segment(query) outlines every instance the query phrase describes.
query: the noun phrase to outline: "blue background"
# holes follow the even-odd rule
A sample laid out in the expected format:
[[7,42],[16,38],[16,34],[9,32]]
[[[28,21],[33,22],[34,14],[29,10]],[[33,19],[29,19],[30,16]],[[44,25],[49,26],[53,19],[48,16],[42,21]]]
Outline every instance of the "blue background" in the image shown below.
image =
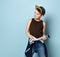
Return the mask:
[[[43,18],[43,19],[46,23],[46,34],[47,34],[49,33],[51,38],[46,41],[46,44],[48,49],[48,53],[49,57],[60,57],[60,9],[59,4],[60,6],[60,0],[0,0],[0,57],[25,57],[24,52],[27,45],[27,42],[28,38],[25,33],[25,31],[28,19],[32,18],[34,13],[35,5],[37,4],[42,6],[45,7],[46,11],[46,13],[44,17]],[[37,57],[37,54],[34,54],[35,57]]]

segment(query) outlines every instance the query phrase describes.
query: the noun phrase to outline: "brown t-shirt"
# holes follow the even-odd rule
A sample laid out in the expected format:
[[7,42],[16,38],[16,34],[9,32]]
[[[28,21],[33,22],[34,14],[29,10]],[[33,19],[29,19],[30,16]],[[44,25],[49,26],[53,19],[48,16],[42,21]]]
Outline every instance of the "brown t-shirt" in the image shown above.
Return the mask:
[[30,34],[37,38],[41,37],[42,35],[43,37],[43,21],[42,20],[38,21],[36,21],[33,17],[29,28],[29,30]]

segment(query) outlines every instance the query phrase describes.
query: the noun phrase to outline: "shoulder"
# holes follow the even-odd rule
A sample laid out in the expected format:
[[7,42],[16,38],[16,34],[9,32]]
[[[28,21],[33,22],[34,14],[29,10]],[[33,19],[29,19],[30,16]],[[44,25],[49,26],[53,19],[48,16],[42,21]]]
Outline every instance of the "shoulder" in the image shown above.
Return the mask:
[[29,25],[32,21],[32,18],[28,19],[28,23]]
[[27,20],[30,22],[33,20],[31,18]]
[[28,22],[31,22],[32,21],[31,17],[29,20],[28,18]]
[[45,21],[43,20],[40,21],[44,24],[42,25],[46,25]]
[[43,20],[43,26],[46,26],[46,24]]

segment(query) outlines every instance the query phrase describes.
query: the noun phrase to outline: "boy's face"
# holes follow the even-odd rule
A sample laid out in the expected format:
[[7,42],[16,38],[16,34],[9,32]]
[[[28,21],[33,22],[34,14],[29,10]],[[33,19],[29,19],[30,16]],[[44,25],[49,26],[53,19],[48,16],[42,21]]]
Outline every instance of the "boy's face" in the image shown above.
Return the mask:
[[34,14],[34,18],[37,19],[41,18],[42,15],[36,10],[35,10]]

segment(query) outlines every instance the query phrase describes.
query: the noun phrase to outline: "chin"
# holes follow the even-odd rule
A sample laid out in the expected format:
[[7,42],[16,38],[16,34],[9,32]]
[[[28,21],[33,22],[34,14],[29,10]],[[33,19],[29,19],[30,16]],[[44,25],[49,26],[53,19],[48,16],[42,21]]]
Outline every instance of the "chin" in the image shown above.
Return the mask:
[[37,19],[39,18],[35,17],[33,18]]
[[35,17],[33,17],[36,19],[39,19]]

